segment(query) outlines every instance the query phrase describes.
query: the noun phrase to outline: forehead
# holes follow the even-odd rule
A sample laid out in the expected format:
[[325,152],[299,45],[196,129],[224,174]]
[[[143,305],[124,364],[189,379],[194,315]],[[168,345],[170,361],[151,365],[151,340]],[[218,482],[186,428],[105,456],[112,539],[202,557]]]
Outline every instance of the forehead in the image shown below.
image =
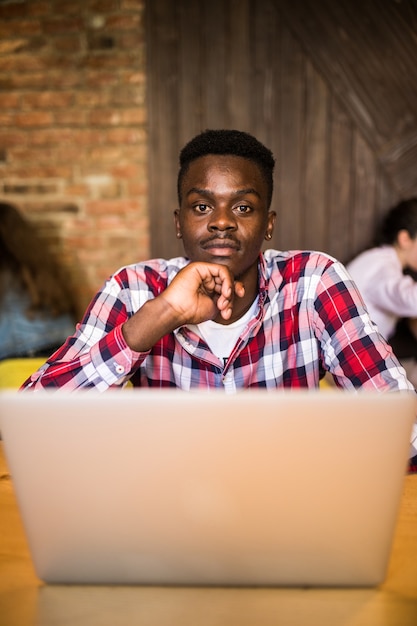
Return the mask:
[[266,193],[266,185],[260,168],[256,162],[246,158],[232,155],[208,155],[198,158],[191,162],[184,176],[182,183],[182,192],[187,193],[191,187],[205,187],[214,185],[218,181],[226,182],[232,187],[243,188],[249,185],[256,188],[260,194]]

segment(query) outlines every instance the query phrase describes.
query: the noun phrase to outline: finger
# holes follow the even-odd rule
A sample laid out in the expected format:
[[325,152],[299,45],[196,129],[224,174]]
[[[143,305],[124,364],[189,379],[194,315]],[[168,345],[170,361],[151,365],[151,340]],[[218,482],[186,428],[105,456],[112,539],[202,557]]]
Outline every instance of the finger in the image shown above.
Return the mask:
[[234,291],[237,296],[241,298],[242,297],[245,295],[245,288],[242,282],[240,281],[236,281],[234,284]]

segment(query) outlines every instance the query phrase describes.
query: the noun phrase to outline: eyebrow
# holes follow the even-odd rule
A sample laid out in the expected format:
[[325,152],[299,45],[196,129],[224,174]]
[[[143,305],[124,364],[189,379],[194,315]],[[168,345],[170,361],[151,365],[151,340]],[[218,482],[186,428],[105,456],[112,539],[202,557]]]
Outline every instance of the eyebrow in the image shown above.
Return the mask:
[[[197,187],[192,187],[186,194],[187,197],[194,193],[203,196],[208,197],[212,197],[215,195],[211,190]],[[252,194],[257,196],[259,198],[261,197],[258,191],[254,187],[245,188],[236,190],[233,194],[235,197],[239,197],[239,196]]]

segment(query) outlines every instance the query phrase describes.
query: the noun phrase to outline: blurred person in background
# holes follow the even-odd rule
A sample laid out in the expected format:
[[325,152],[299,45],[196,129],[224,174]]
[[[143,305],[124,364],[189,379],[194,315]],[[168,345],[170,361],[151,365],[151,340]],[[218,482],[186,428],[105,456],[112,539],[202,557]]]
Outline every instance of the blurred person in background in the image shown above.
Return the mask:
[[0,360],[27,357],[48,357],[75,331],[75,314],[68,283],[65,279],[56,261],[48,251],[43,240],[39,238],[35,228],[15,206],[0,202]]
[[389,343],[397,357],[406,370],[409,379],[417,388],[417,283],[415,278],[417,271],[417,198],[411,198],[400,202],[387,213],[377,234],[375,246],[363,252],[347,264],[347,269],[358,287],[373,321],[377,326],[380,332]]

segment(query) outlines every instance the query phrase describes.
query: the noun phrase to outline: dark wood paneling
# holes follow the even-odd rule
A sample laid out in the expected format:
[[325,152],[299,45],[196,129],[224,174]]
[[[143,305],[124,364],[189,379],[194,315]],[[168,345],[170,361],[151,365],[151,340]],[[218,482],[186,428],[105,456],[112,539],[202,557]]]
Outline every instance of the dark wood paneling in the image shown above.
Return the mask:
[[[324,82],[314,69],[308,62],[306,66],[305,109],[304,116],[303,167],[305,174],[305,181],[303,186],[304,196],[302,200],[303,227],[304,233],[303,241],[306,248],[315,248],[321,250],[329,249],[328,240],[327,191],[327,183],[329,179],[329,123],[330,103],[329,92]],[[313,214],[314,219],[310,219]]]
[[352,246],[355,251],[367,248],[372,242],[374,238],[374,233],[377,216],[375,209],[376,205],[377,179],[377,167],[374,155],[360,134],[356,132],[354,137],[353,154],[353,170],[354,174],[353,199],[351,207],[352,221]]
[[327,250],[336,257],[343,260],[348,256],[352,243],[352,198],[353,182],[352,159],[353,129],[351,120],[335,98],[332,98],[330,113],[330,156],[329,177],[328,242]]
[[416,164],[417,160],[417,89],[416,70],[417,48],[417,2],[413,0],[396,1],[392,0],[335,1],[331,0],[280,0],[285,18],[310,58],[343,103],[400,194],[405,195],[417,194]]
[[179,150],[186,141],[205,128],[238,128],[251,132],[272,149],[277,161],[273,204],[278,216],[276,229],[271,245],[278,248],[312,248],[324,250],[344,261],[366,246],[380,217],[391,204],[407,193],[417,193],[416,159],[417,133],[416,66],[415,1],[367,0],[359,4],[349,0],[210,0],[149,0],[147,8],[150,209],[152,255],[168,257],[183,253],[175,237],[172,214],[176,206],[176,183]]
[[147,52],[149,89],[147,94],[148,102],[149,134],[149,205],[151,229],[151,247],[153,256],[162,256],[180,254],[182,249],[176,242],[173,221],[173,212],[177,205],[175,182],[175,172],[177,168],[179,139],[178,130],[180,108],[178,27],[180,3],[173,3],[168,0],[147,3]]
[[[278,148],[275,152],[277,159],[277,192],[275,196],[275,202],[279,218],[276,233],[271,243],[280,249],[297,248],[303,240],[302,197],[303,173],[303,127],[305,91],[304,73],[305,69],[305,58],[296,41],[288,29],[281,29],[281,39],[282,43],[280,51],[281,60],[280,81],[275,87],[279,89],[280,105],[280,113],[275,131],[279,141]],[[293,80],[296,75],[299,80]]]

